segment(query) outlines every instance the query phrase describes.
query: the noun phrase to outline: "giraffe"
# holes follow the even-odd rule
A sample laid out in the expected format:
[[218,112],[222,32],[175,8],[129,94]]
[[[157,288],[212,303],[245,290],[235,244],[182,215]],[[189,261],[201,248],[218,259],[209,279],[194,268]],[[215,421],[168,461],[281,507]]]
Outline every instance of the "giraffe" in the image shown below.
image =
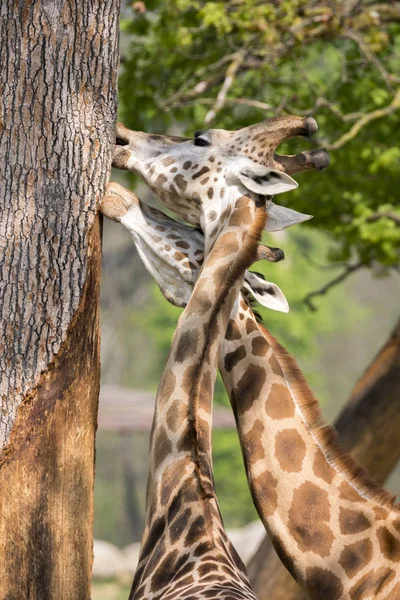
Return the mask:
[[[186,308],[180,317],[157,393],[156,408],[150,443],[150,463],[146,505],[146,524],[143,536],[138,566],[129,598],[141,599],[211,598],[256,599],[246,575],[244,566],[229,541],[224,530],[214,489],[211,459],[211,410],[214,382],[220,348],[227,322],[240,288],[245,269],[256,256],[257,245],[266,217],[264,204],[257,205],[251,197],[240,195],[225,213],[225,221],[221,231],[204,263]],[[120,214],[129,209],[129,196],[125,194],[123,200],[113,187],[103,205],[111,205],[111,212]]]
[[[265,224],[267,207],[273,221],[290,223],[308,218],[287,209],[275,210],[270,197],[298,186],[289,175],[271,167],[273,150],[282,140],[301,133],[311,133],[317,128],[314,119],[298,119],[293,117],[274,120],[257,131],[253,128],[237,137],[237,132],[228,137],[238,145],[227,149],[226,132],[216,131],[204,132],[189,143],[175,140],[165,149],[159,138],[155,144],[163,148],[154,152],[154,139],[147,137],[144,143],[146,158],[138,157],[137,134],[121,149],[117,148],[114,166],[138,169],[142,166],[149,175],[147,180],[163,200],[175,201],[174,210],[190,221],[201,226],[204,234],[205,260],[186,309],[180,318],[157,394],[157,404],[151,437],[150,462],[146,508],[146,523],[138,566],[131,592],[130,598],[176,598],[197,597],[254,598],[242,565],[224,532],[213,485],[210,439],[210,417],[213,389],[220,348],[230,314],[238,296],[245,270],[257,254],[257,241]],[[110,213],[121,220],[130,207],[125,199],[112,194]],[[193,156],[197,157],[196,172],[188,179],[180,172]],[[266,147],[258,153],[267,156],[264,165],[250,158],[257,144]],[[163,174],[172,164],[179,192]],[[207,172],[214,175],[214,182],[203,192],[206,181],[196,181]],[[300,171],[308,167],[308,162],[286,157],[290,164],[293,159]],[[255,145],[250,149],[243,147],[251,141]],[[239,158],[235,157],[239,149],[244,152]],[[179,186],[175,175],[182,175]],[[141,142],[146,134],[138,134]],[[188,207],[195,207],[191,214]]]
[[[245,156],[238,160],[220,139],[223,132],[217,133],[218,149],[223,160],[219,160],[209,138],[216,132],[208,132],[206,142],[203,134],[190,143],[174,141],[166,151],[153,153],[144,163],[145,170],[156,175],[154,184],[164,197],[168,177],[157,171],[157,165],[163,171],[176,164],[183,168],[193,154],[198,155],[198,163],[189,182],[183,175],[176,183],[181,193],[169,186],[169,192],[177,201],[174,209],[201,226],[204,234],[205,259],[191,296],[178,324],[157,393],[157,403],[151,437],[149,474],[146,507],[146,521],[138,567],[132,587],[130,598],[182,598],[193,597],[256,598],[248,583],[244,567],[229,542],[224,531],[214,490],[211,459],[210,418],[214,382],[220,348],[229,317],[239,293],[246,268],[257,255],[257,243],[265,224],[267,196],[294,188],[298,185],[286,174],[262,165]],[[300,119],[280,119],[285,122],[284,133],[276,134],[277,122],[270,131],[271,139],[282,140],[300,132],[315,130],[315,121]],[[129,197],[111,193],[103,204],[104,211],[121,220],[130,207]],[[117,147],[117,166],[132,167],[131,150],[124,147],[121,152]],[[213,185],[203,192],[206,182],[197,182],[203,174],[214,171],[204,162],[215,165]],[[240,148],[249,137],[248,133],[237,142]],[[265,131],[259,138],[259,143],[266,141]],[[196,206],[192,215],[187,209]]]
[[269,217],[265,228],[270,232],[312,218],[287,208],[278,206],[271,201],[272,196],[296,188],[298,184],[288,175],[314,168],[321,169],[329,165],[329,157],[325,150],[306,152],[293,156],[282,156],[275,153],[277,146],[284,141],[295,136],[311,136],[317,129],[316,121],[309,117],[281,116],[235,131],[228,131],[217,129],[196,132],[193,139],[148,134],[128,130],[122,123],[117,124],[117,143],[113,160],[113,167],[134,171],[140,175],[163,204],[193,226],[201,228],[205,236],[204,248],[207,255],[223,225],[225,211],[239,195],[268,196],[266,207]]
[[[317,403],[294,360],[262,325],[257,322],[248,304],[242,299],[230,319],[221,353],[220,367],[235,413],[249,483],[256,507],[282,561],[296,579],[307,591],[312,599],[318,600],[371,598],[393,600],[400,599],[400,509],[387,492],[370,482],[352,460],[337,445],[333,428],[323,424]],[[179,288],[183,282],[192,287],[198,275],[175,258],[172,252],[169,258],[171,268],[175,270],[175,285]],[[201,238],[192,238],[192,229],[181,224],[179,236],[196,253]],[[152,247],[157,254],[163,248],[163,239]],[[169,285],[166,281],[161,290]]]
[[229,323],[221,354],[220,369],[235,415],[249,485],[256,508],[282,562],[313,600],[354,600],[370,598],[382,600],[400,600],[400,509],[390,494],[370,480],[338,443],[334,429],[322,420],[319,405],[294,359],[255,318],[250,307],[242,301],[237,316]]

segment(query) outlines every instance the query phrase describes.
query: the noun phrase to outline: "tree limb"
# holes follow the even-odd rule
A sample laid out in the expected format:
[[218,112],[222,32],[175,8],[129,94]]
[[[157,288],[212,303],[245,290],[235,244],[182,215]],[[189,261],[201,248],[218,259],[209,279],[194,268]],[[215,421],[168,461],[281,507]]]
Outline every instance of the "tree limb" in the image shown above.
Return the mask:
[[357,136],[361,129],[374,120],[379,119],[392,114],[400,108],[400,89],[398,89],[391,103],[386,107],[381,109],[377,109],[369,113],[365,114],[359,119],[354,124],[349,131],[342,135],[339,139],[332,143],[326,145],[327,150],[336,150],[342,147]]
[[344,271],[334,278],[327,283],[319,289],[312,292],[306,295],[304,299],[304,303],[308,306],[311,311],[315,312],[317,309],[315,305],[311,299],[317,296],[325,295],[328,291],[337,285],[345,280],[349,275],[365,266],[362,262],[355,263],[357,264],[347,266]]
[[226,96],[234,81],[239,69],[243,62],[245,57],[245,52],[241,51],[237,53],[227,70],[225,78],[220,90],[218,93],[215,104],[208,112],[205,117],[204,122],[207,124],[212,121],[215,117],[217,113],[223,106],[225,102]]
[[398,215],[392,211],[388,211],[382,212],[377,211],[369,216],[366,220],[368,222],[375,222],[383,218],[385,218],[389,219],[393,221],[397,224],[400,225],[400,215]]

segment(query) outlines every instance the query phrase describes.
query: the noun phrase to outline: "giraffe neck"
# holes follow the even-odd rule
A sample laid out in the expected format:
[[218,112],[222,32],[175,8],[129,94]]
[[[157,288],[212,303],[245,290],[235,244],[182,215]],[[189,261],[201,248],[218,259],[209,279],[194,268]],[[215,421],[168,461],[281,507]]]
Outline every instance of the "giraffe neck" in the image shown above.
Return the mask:
[[243,565],[227,538],[224,531],[214,490],[211,457],[211,412],[214,384],[219,355],[228,320],[241,285],[244,271],[253,258],[265,219],[264,207],[256,209],[253,200],[244,196],[237,201],[226,219],[224,228],[206,259],[190,300],[178,323],[159,387],[150,445],[150,470],[147,494],[146,521],[139,562],[131,593],[131,598],[164,598],[171,594],[192,595],[194,587],[198,586],[201,593],[214,591],[215,598],[226,589],[236,590],[240,598],[256,598],[250,588]]
[[221,355],[220,368],[235,414],[249,484],[256,507],[280,557],[292,574],[314,599],[400,598],[400,512],[387,492],[368,481],[347,455],[338,448],[334,429],[322,424],[318,404],[293,358],[276,341],[267,330],[257,323],[251,309],[241,302],[239,313],[229,323]]

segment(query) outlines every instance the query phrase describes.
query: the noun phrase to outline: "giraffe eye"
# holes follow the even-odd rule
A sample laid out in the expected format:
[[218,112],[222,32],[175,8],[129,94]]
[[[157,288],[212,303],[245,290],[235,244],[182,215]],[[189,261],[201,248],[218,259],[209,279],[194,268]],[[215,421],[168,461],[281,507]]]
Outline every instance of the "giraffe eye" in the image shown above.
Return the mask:
[[195,137],[194,140],[194,145],[197,146],[206,147],[211,145],[209,141],[202,137]]

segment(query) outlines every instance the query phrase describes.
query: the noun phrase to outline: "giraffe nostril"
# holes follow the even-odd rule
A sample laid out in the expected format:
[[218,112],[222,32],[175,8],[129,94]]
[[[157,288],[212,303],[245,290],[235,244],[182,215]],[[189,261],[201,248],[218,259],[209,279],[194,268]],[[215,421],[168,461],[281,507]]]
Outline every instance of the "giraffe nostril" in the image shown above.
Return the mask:
[[125,146],[129,145],[127,141],[117,136],[116,139],[116,145],[119,146]]

